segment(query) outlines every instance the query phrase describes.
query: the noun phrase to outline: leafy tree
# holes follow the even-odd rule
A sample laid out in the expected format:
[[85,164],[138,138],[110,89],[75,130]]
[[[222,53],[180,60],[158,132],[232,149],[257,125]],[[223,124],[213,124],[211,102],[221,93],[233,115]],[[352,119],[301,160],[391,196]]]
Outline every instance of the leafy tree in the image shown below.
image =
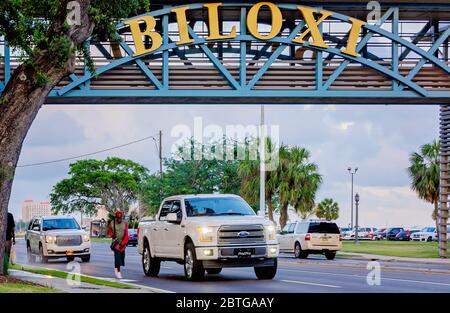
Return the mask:
[[[159,173],[149,176],[142,185],[142,201],[149,214],[153,214],[157,213],[162,198],[172,195],[179,194],[193,194],[212,193],[216,192],[238,194],[239,192],[240,182],[236,179],[237,175],[237,168],[238,164],[236,160],[226,160],[222,157],[215,158],[213,155],[216,144],[208,144],[198,145],[192,139],[178,147],[178,153],[172,158],[165,159],[164,164],[165,169],[162,182]],[[203,150],[203,157],[199,160],[194,159],[194,148]],[[225,152],[226,145],[224,143],[223,148]],[[190,153],[183,153],[190,150]]]
[[[7,211],[15,170],[24,139],[30,127],[50,90],[64,77],[73,72],[77,55],[82,54],[87,58],[88,67],[93,70],[94,65],[83,43],[89,38],[93,41],[120,40],[116,35],[115,26],[120,19],[141,13],[149,10],[149,0],[122,0],[118,1],[102,0],[77,0],[75,8],[68,5],[72,0],[0,0],[0,34],[21,56],[23,62],[15,69],[0,98],[0,259],[3,260]],[[0,263],[0,274],[4,273],[2,261]],[[75,19],[67,20],[75,14]]]
[[[240,192],[242,197],[254,207],[259,207],[260,170],[260,161],[258,156],[258,160],[244,160],[239,163],[238,170],[239,176],[241,179],[241,185]],[[266,171],[265,176],[265,200],[268,210],[268,216],[271,221],[274,221],[273,212],[277,203],[278,177],[279,171],[276,170],[272,171]],[[270,138],[266,138],[266,152],[272,154],[277,148]],[[281,150],[285,149],[285,146],[280,146]]]
[[284,228],[288,219],[288,206],[291,205],[299,211],[307,212],[312,210],[314,206],[315,198],[316,193],[322,181],[321,175],[319,174],[317,165],[309,161],[310,157],[310,153],[306,149],[298,147],[291,147],[293,148],[280,150],[279,183],[280,213],[280,227]]
[[326,198],[320,202],[317,206],[315,213],[318,218],[323,218],[327,220],[327,221],[336,220],[339,216],[339,207],[337,202],[330,198]]
[[127,213],[131,204],[139,199],[140,191],[140,184],[148,177],[148,172],[146,168],[132,161],[113,157],[108,158],[104,161],[94,160],[81,160],[71,165],[69,173],[70,177],[59,182],[54,187],[50,197],[54,213],[70,213],[80,211],[88,215],[96,214],[98,206],[104,206],[108,211],[111,214],[117,210]]
[[439,229],[438,220],[439,191],[440,189],[440,142],[436,140],[431,143],[421,146],[420,152],[415,152],[410,155],[410,167],[408,168],[408,172],[411,179],[411,187],[421,199],[434,204],[434,210],[432,216],[436,223],[436,229]]

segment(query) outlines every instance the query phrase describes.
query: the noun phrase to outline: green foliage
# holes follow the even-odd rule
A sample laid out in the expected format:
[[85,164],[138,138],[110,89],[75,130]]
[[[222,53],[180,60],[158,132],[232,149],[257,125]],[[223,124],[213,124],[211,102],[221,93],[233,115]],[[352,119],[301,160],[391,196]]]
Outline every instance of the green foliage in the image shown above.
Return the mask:
[[140,184],[148,177],[148,170],[144,167],[132,161],[111,157],[103,161],[95,160],[81,160],[71,165],[69,173],[70,177],[59,182],[55,185],[50,196],[54,213],[69,213],[78,211],[90,215],[95,214],[99,205],[104,206],[110,213],[119,210],[127,212],[131,204],[139,199],[140,195]]
[[334,202],[334,200],[330,198],[326,198],[320,202],[317,207],[315,213],[318,218],[323,218],[327,220],[327,221],[336,220],[339,216],[339,207],[337,202]]
[[[240,182],[237,178],[237,173],[238,163],[235,159],[228,161],[221,158],[214,158],[214,144],[208,145],[198,145],[192,140],[187,142],[179,147],[179,153],[176,157],[164,160],[165,168],[162,184],[159,173],[150,176],[144,183],[142,187],[142,200],[148,214],[155,214],[158,210],[162,199],[168,196],[179,194],[193,194],[212,193],[216,192],[238,194],[240,187]],[[191,151],[190,148],[195,146],[203,152],[203,158],[199,160],[192,159],[193,153],[188,153],[184,155],[183,151]],[[237,147],[235,147],[234,153],[237,153]],[[225,152],[226,145],[222,146]]]
[[440,178],[440,144],[437,140],[433,142],[422,146],[419,153],[415,152],[410,155],[410,167],[407,169],[411,180],[411,187],[421,199],[434,204],[435,208],[432,216],[436,221],[439,200]]
[[49,81],[50,80],[47,74],[41,71],[37,71],[33,80],[34,85],[40,87],[44,87]]
[[[283,227],[286,221],[288,206],[291,205],[303,216],[307,216],[313,213],[316,193],[322,181],[321,177],[318,173],[318,166],[309,161],[310,155],[306,149],[298,147],[289,147],[282,145],[278,148],[268,139],[266,139],[266,150],[272,154],[279,148],[279,165],[274,171],[266,171],[266,177],[265,190],[269,216],[272,220],[273,211],[277,205],[281,214],[280,221],[280,226]],[[254,161],[245,161],[240,163],[238,172],[242,182],[241,189],[242,196],[251,204],[257,205],[259,197],[259,160]]]

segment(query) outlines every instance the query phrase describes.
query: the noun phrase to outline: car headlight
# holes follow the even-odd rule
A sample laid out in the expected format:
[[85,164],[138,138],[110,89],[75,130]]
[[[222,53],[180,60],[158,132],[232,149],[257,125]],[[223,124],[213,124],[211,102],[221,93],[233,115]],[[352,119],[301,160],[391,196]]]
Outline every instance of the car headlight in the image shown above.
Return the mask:
[[50,243],[51,244],[56,242],[56,236],[45,236],[46,243]]
[[86,234],[84,235],[83,236],[83,240],[86,242],[90,241],[90,236]]
[[275,225],[271,224],[266,226],[265,225],[266,235],[268,240],[275,240],[276,238],[276,229]]
[[213,240],[213,233],[214,231],[212,227],[198,227],[198,231],[201,243],[202,242],[212,242]]

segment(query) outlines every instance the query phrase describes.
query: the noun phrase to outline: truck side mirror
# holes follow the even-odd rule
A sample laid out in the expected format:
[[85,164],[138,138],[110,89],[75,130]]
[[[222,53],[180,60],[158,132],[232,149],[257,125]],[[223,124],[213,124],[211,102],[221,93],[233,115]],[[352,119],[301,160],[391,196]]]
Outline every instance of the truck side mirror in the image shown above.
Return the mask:
[[181,221],[180,219],[179,221],[177,214],[175,213],[169,213],[168,215],[167,213],[166,220],[167,222],[176,223],[182,222]]

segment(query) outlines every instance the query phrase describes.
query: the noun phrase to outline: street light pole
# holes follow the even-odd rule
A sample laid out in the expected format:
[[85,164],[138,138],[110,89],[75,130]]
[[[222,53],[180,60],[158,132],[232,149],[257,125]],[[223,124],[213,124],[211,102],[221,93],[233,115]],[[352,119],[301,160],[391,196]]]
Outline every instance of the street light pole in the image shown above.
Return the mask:
[[264,217],[265,215],[265,173],[265,141],[266,137],[264,125],[265,121],[264,120],[264,105],[261,105],[261,110],[260,115],[261,113],[260,128],[260,193],[260,207],[259,205],[260,209],[259,215]]
[[359,202],[360,198],[358,193],[356,193],[355,198],[356,214],[355,218],[356,216],[355,235],[355,244],[359,244],[358,235],[358,227],[359,229],[358,220],[358,210]]
[[352,230],[354,225],[353,222],[353,188],[354,176],[358,170],[358,167],[355,168],[353,172],[351,167],[348,167],[348,171],[351,176],[351,225],[350,223],[351,227]]

